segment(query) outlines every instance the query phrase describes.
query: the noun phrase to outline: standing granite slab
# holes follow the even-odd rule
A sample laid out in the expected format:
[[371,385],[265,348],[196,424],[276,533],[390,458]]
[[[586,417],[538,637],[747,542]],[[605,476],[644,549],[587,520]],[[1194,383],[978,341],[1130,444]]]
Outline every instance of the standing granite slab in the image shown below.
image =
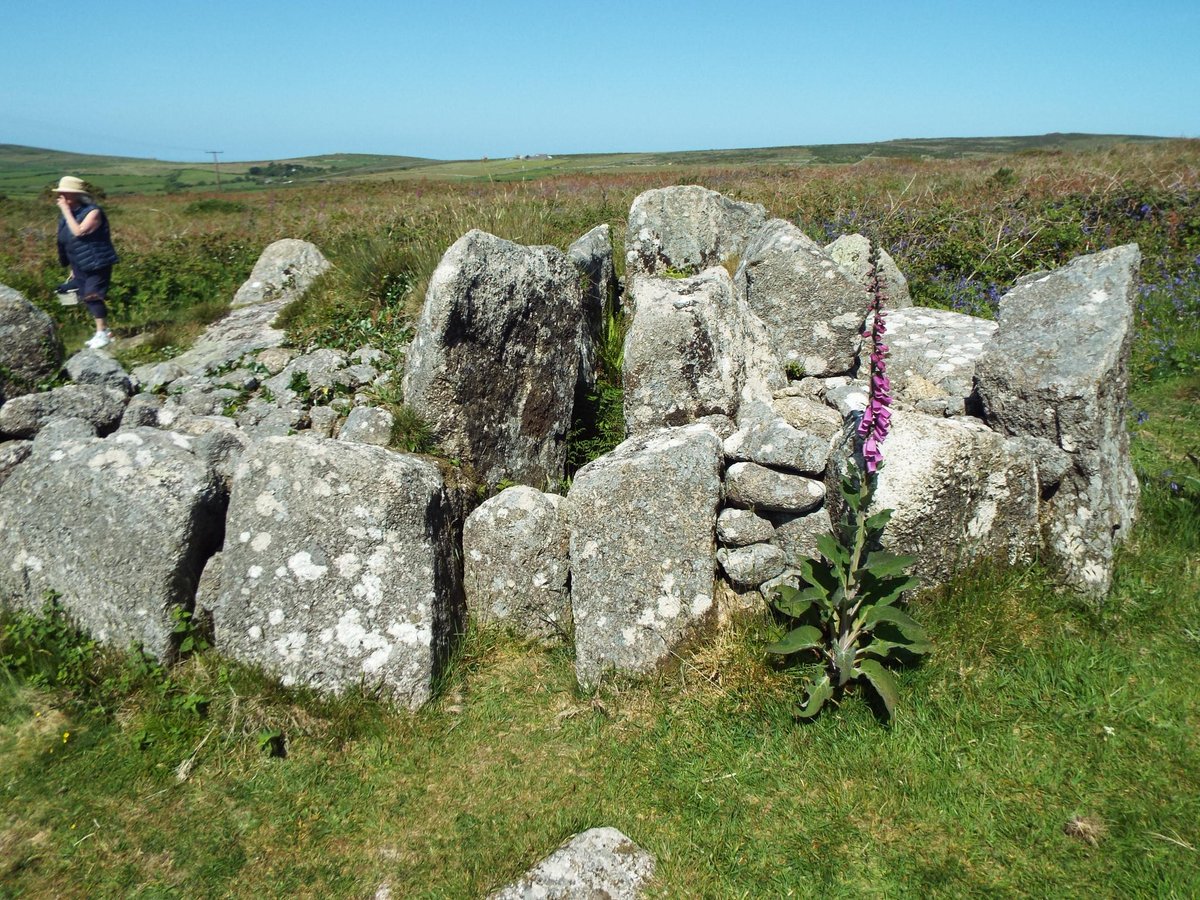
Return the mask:
[[685,279],[639,278],[632,289],[633,320],[626,335],[622,376],[627,434],[638,435],[663,427],[680,426],[713,414],[734,418],[745,396],[764,398],[786,383],[781,363],[769,353],[769,339],[760,321],[736,295],[729,275],[723,268],[715,267]]
[[1114,546],[1129,535],[1137,510],[1138,486],[1131,462],[1125,416],[1129,381],[1128,362],[1134,322],[1136,278],[1141,256],[1138,246],[1131,244],[1076,259],[1054,272],[1025,279],[1001,299],[998,332],[977,363],[978,391],[987,423],[1012,437],[1040,439],[1066,453],[1068,463],[1055,491],[1043,501],[1041,514],[1044,549],[1069,586],[1094,597],[1103,597],[1111,585]]
[[539,640],[559,640],[571,633],[571,609],[568,585],[569,569],[569,536],[565,498],[524,486],[513,486],[484,502],[466,518],[463,537],[464,582],[469,614],[479,622],[502,624],[522,636]]
[[213,471],[194,455],[190,438],[149,428],[125,429],[104,440],[92,437],[53,440],[49,431],[34,444],[33,452],[0,487],[0,600],[33,611],[40,611],[47,590],[59,595],[62,608],[83,630],[101,642],[122,649],[134,643],[161,660],[172,657],[173,609],[190,609],[204,562],[219,546],[222,530],[221,492]]
[[414,710],[431,697],[433,679],[461,625],[464,611],[456,520],[439,470],[427,460],[375,446],[304,437],[268,437],[251,445],[242,455],[233,481],[218,602],[212,611],[217,649],[235,658],[262,667],[287,685],[304,684],[333,694],[358,684],[378,689]]
[[52,320],[48,314],[34,306],[22,293],[0,283],[0,401],[37,390],[37,383],[56,374],[63,361],[63,349]]
[[799,366],[805,374],[826,376],[850,371],[856,362],[868,300],[867,291],[849,277],[825,251],[793,224],[776,218],[759,229],[747,247],[734,279],[736,290],[767,327],[773,351],[787,365]]
[[504,479],[541,488],[562,479],[583,341],[583,302],[578,273],[565,254],[553,247],[525,247],[473,229],[448,249],[432,276],[415,336],[407,354],[403,388],[406,401],[428,424],[441,452],[470,464],[484,483],[497,484]]
[[582,686],[594,685],[608,669],[637,674],[646,673],[664,663],[691,633],[702,627],[714,608],[713,589],[716,560],[714,530],[720,496],[721,440],[711,428],[702,424],[658,431],[626,442],[578,471],[568,496],[570,522],[571,598],[575,627],[577,677]]

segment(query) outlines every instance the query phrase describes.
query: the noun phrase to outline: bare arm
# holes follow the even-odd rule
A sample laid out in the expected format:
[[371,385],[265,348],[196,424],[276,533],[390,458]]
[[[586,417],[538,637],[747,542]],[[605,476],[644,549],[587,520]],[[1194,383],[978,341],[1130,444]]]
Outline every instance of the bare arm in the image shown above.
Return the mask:
[[63,213],[63,217],[68,228],[74,236],[79,237],[90,233],[100,226],[101,214],[99,209],[94,209],[86,215],[81,223],[76,221],[65,199],[60,196],[57,203]]

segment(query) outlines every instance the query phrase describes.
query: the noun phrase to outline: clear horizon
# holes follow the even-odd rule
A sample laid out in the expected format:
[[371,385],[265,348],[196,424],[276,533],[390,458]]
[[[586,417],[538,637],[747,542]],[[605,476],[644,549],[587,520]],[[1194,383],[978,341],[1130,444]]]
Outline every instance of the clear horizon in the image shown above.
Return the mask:
[[905,7],[869,0],[848,11],[827,5],[755,0],[743,4],[663,2],[651,8],[622,0],[580,12],[560,4],[531,0],[514,12],[489,3],[462,2],[440,9],[406,3],[356,2],[339,8],[265,0],[250,7],[228,0],[155,5],[117,0],[105,6],[24,4],[5,12],[6,54],[0,62],[0,142],[72,152],[203,163],[218,149],[225,163],[345,153],[385,154],[449,160],[529,154],[634,153],[874,142],[900,139],[1037,135],[1053,132],[1188,137],[1200,135],[1200,3],[1080,1],[969,5],[943,0],[920,0]]

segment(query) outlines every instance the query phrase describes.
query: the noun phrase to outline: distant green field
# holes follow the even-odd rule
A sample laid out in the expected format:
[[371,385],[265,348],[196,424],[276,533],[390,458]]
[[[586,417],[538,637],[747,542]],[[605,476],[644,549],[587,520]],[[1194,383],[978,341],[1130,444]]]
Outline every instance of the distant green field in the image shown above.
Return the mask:
[[0,143],[0,196],[33,197],[55,184],[62,174],[72,173],[102,187],[107,195],[150,194],[217,190],[218,169],[222,188],[242,191],[296,184],[347,180],[434,179],[453,181],[526,181],[554,175],[648,171],[676,167],[806,166],[816,164],[852,164],[871,157],[929,159],[950,159],[1030,152],[1070,152],[1101,149],[1121,143],[1165,140],[1150,136],[1057,134],[1034,136],[978,138],[905,139],[884,142],[675,152],[547,155],[518,158],[443,161],[416,157],[362,154],[337,154],[277,160],[208,164],[79,154]]

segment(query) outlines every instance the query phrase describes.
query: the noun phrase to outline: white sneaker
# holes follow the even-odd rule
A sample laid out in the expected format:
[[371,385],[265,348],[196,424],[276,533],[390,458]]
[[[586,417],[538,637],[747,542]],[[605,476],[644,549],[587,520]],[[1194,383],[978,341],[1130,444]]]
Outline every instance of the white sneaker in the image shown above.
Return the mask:
[[112,343],[113,339],[111,331],[98,332],[87,342],[87,346],[92,349],[100,349],[107,346]]

